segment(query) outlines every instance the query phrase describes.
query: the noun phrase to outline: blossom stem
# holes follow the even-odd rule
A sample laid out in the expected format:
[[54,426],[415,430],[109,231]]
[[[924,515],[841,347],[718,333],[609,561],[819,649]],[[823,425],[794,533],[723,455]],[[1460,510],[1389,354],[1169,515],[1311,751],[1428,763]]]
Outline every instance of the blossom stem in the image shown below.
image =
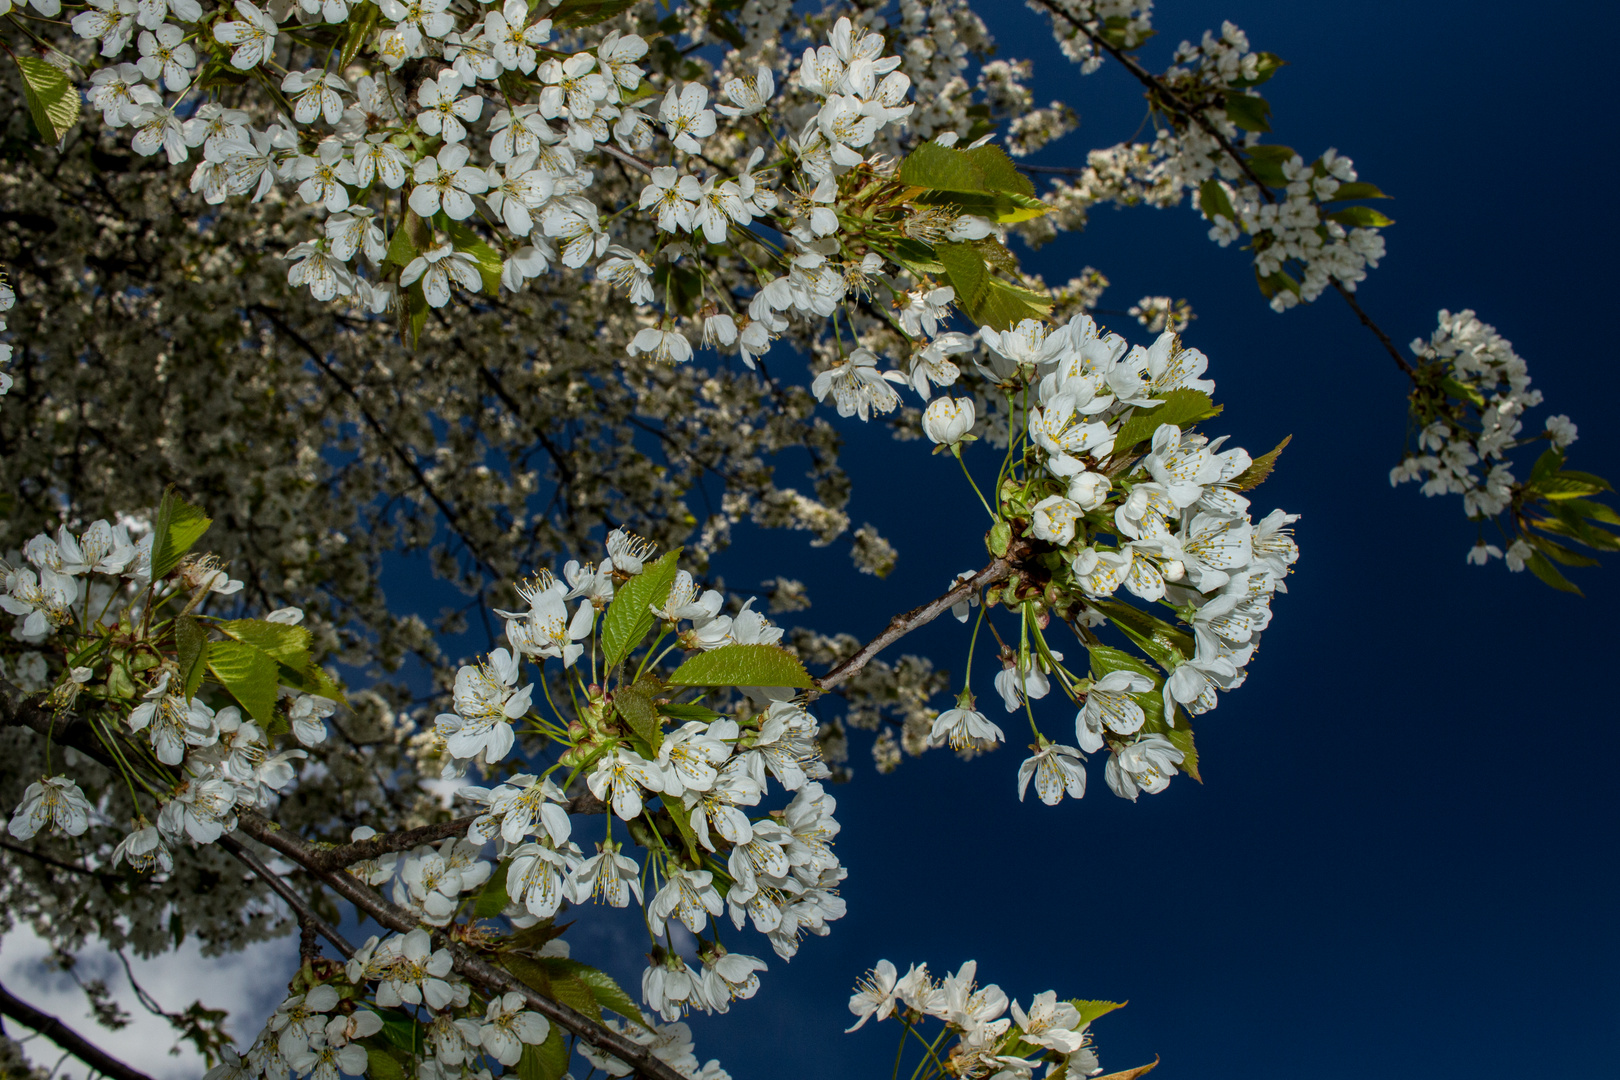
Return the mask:
[[997,520],[997,515],[974,480],[963,459],[960,452],[960,443],[953,450],[953,454],[961,467],[968,482],[993,521]]
[[980,608],[970,639],[970,643],[964,670],[964,689],[968,689],[971,685],[971,670],[977,637],[986,615],[987,605],[980,603]]

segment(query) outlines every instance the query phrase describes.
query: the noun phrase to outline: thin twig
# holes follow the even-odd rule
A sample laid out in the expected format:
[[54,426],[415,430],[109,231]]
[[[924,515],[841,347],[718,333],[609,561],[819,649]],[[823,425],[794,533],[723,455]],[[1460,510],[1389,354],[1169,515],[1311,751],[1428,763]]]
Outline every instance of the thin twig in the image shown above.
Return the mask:
[[355,949],[336,929],[319,917],[302,897],[276,873],[269,868],[241,843],[232,836],[226,835],[219,838],[220,845],[258,876],[288,904],[303,927],[311,928],[332,943],[346,958],[354,953]]
[[1012,573],[1012,562],[998,557],[968,580],[957,585],[938,598],[909,612],[894,616],[885,629],[856,652],[815,681],[818,692],[825,693],[857,674],[883,649],[908,633],[932,621],[956,604],[977,593],[980,589],[1006,579]]

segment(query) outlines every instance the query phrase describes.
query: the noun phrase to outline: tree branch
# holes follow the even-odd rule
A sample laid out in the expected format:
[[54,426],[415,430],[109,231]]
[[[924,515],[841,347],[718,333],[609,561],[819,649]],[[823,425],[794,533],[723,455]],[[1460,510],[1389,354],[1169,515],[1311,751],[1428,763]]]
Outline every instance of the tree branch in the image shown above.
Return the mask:
[[55,1017],[45,1013],[8,992],[4,987],[0,985],[0,1013],[39,1033],[95,1070],[114,1080],[153,1080],[149,1076],[107,1053],[85,1039]]
[[[1190,104],[1156,76],[1146,70],[1136,59],[1099,36],[1089,27],[1058,7],[1050,0],[1037,1],[1055,16],[1059,16],[1087,37],[1093,45],[1103,50],[1186,121],[1194,123],[1213,139],[1256,188],[1267,203],[1275,203],[1276,197],[1254,172],[1246,157],[1204,116],[1204,109]],[[1350,289],[1335,277],[1330,282],[1363,324],[1372,331],[1403,373],[1412,378],[1416,375],[1414,368],[1403,356],[1388,334],[1379,327],[1363,309]],[[1037,167],[1032,171],[1067,172],[1071,170],[1053,167]]]
[[957,585],[938,598],[911,611],[893,617],[886,628],[852,655],[815,681],[818,693],[824,693],[856,675],[883,649],[908,633],[932,621],[955,605],[987,586],[1004,580],[1012,574],[1013,563],[1005,558],[997,558],[968,580]]
[[[486,989],[521,993],[528,1007],[582,1039],[625,1062],[648,1080],[683,1080],[680,1074],[642,1045],[594,1021],[571,1007],[543,996],[513,976],[478,956],[464,945],[438,935],[437,940],[450,951],[457,971]],[[380,926],[402,934],[419,928],[416,917],[391,903],[347,873],[310,870],[313,874]],[[320,854],[300,839],[251,810],[239,814],[239,830],[306,867]]]
[[219,844],[265,882],[293,911],[302,925],[324,936],[346,957],[353,954],[355,948],[335,929],[319,917],[297,892],[242,844],[231,835],[226,835],[219,838]]

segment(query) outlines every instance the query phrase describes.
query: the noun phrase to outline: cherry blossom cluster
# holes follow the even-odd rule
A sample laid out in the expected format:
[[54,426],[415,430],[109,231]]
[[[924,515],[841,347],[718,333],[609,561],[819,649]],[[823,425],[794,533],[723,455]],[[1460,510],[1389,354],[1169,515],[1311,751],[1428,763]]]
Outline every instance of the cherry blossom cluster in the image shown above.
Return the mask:
[[[465,787],[460,796],[483,809],[456,850],[471,854],[493,839],[498,860],[507,864],[508,915],[517,926],[554,916],[564,903],[600,902],[623,908],[633,900],[643,908],[651,937],[666,940],[672,919],[699,937],[699,965],[654,940],[654,961],[643,976],[643,996],[649,1007],[673,1022],[688,1008],[725,1013],[733,1000],[753,996],[764,962],[722,947],[717,930],[704,942],[711,921],[727,913],[738,930],[751,922],[784,960],[792,958],[804,933],[824,935],[845,910],[836,888],[846,873],[832,852],[835,801],[817,781],[827,776],[815,739],[818,725],[802,706],[762,687],[751,690],[752,714],[734,718],[700,707],[673,707],[672,716],[692,716],[659,740],[654,755],[611,706],[615,695],[596,682],[596,616],[651,563],[651,546],[617,530],[607,540],[608,557],[596,565],[570,560],[559,579],[546,572],[518,589],[527,606],[503,612],[509,649],[496,649],[481,664],[462,666],[455,679],[454,711],[439,715],[435,727],[444,749],[446,776],[462,775],[474,763],[486,771],[504,761],[516,743],[516,724],[551,737],[561,747],[556,761],[541,773],[532,759],[496,787]],[[699,589],[686,571],[676,571],[662,600],[649,608],[675,647],[702,654],[738,646],[775,646],[783,633],[747,604],[733,614],[723,613],[720,592]],[[457,857],[448,849],[409,858],[394,888],[395,900],[430,922],[448,920],[468,879],[446,875]],[[534,685],[519,686],[523,659],[539,664],[555,659],[584,705],[570,716],[535,717]],[[581,779],[590,793],[610,811],[608,834],[589,857],[572,841],[566,782],[550,779],[560,771]],[[691,835],[684,851],[669,843],[658,824],[674,812]],[[781,812],[749,816],[770,792],[773,781],[793,797]],[[648,853],[644,866],[611,837],[615,818]],[[587,661],[594,676],[580,674]]]
[[[1187,429],[1214,411],[1206,358],[1166,331],[1149,347],[1131,346],[1084,315],[1058,328],[1030,320],[1007,332],[980,331],[989,352],[986,375],[1007,394],[1007,414],[1014,422],[998,484],[991,551],[1018,560],[1015,579],[991,589],[979,616],[999,601],[1019,615],[1018,644],[1004,643],[995,687],[1010,714],[1049,694],[1054,684],[1077,705],[1074,746],[1050,742],[1029,712],[1035,752],[1018,770],[1021,796],[1033,779],[1039,796],[1049,804],[1085,793],[1084,753],[1109,751],[1105,780],[1123,798],[1162,791],[1193,751],[1189,719],[1215,709],[1219,692],[1239,687],[1271,616],[1270,604],[1300,554],[1289,529],[1298,516],[1275,511],[1254,523],[1244,491],[1263,480],[1276,454],[1259,464],[1245,451]],[[932,738],[960,750],[982,750],[1005,739],[1000,729],[975,707],[972,689],[965,687],[956,707],[938,715]],[[975,408],[971,399],[939,399],[930,405],[923,420],[929,438],[958,452],[975,430]],[[1067,621],[1091,659],[1089,679],[1067,668],[1044,632],[1054,617]],[[1103,644],[1093,629],[1110,623],[1154,665]],[[1175,618],[1175,624],[1116,598],[1121,591]],[[975,597],[958,604],[957,617],[966,622]]]
[[924,1045],[938,1046],[948,1035],[957,1041],[918,1065],[918,1076],[990,1077],[994,1080],[1028,1080],[1044,1067],[1043,1077],[1076,1080],[1101,1072],[1089,1029],[1090,1021],[1120,1006],[1112,1002],[1059,1000],[1055,990],[1033,995],[1026,1009],[995,984],[977,985],[977,961],[968,960],[956,972],[936,980],[925,965],[912,965],[903,977],[888,960],[881,960],[857,985],[848,1007],[858,1020],[848,1031],[858,1030],[870,1020],[898,1019],[907,1030],[901,1034],[903,1054],[906,1036],[932,1020],[942,1021],[944,1030],[934,1039],[923,1038]]
[[[1523,446],[1544,442],[1558,459],[1577,438],[1577,426],[1564,414],[1547,417],[1543,431],[1527,435],[1523,415],[1543,402],[1541,391],[1531,388],[1526,362],[1494,327],[1481,321],[1471,309],[1455,313],[1441,310],[1436,329],[1428,339],[1417,338],[1409,346],[1419,362],[1419,391],[1412,400],[1417,444],[1390,473],[1391,486],[1420,479],[1424,496],[1461,494],[1465,516],[1482,524],[1505,515],[1522,496],[1527,483],[1535,487],[1540,477],[1515,477],[1510,452]],[[1468,563],[1482,566],[1493,558],[1503,559],[1511,571],[1523,571],[1534,556],[1535,539],[1515,521],[1503,528],[1506,549],[1481,537],[1468,553]],[[1566,486],[1553,491],[1554,498],[1566,499],[1599,492]]]
[[[490,1080],[509,1071],[520,1075],[526,1050],[559,1040],[550,1021],[527,1007],[522,993],[481,994],[453,972],[451,952],[435,945],[428,930],[419,929],[381,939],[373,936],[342,965],[323,960],[306,967],[294,981],[293,991],[276,1009],[245,1053],[225,1049],[223,1063],[206,1074],[204,1080],[287,1080],[288,1076],[324,1080],[377,1073],[371,1062],[378,1036],[388,1023],[421,1033],[421,1047],[411,1046],[421,1080]],[[730,1080],[716,1059],[699,1066],[686,1024],[623,1024],[609,1020],[606,1026],[648,1047],[655,1057],[695,1080]],[[613,1076],[627,1076],[632,1069],[616,1058],[587,1045],[581,1049],[589,1063]],[[535,951],[537,962],[570,965],[568,943],[556,937]]]
[[[175,844],[208,844],[235,829],[237,808],[267,809],[296,776],[295,761],[308,756],[304,748],[273,749],[268,733],[233,704],[214,709],[200,697],[187,695],[175,681],[175,671],[149,655],[133,657],[126,669],[152,681],[123,719],[123,731],[145,743],[154,761],[170,769],[168,788],[148,787],[160,808],[155,824],[140,815],[112,854],[113,866],[126,862],[140,871],[172,870]],[[182,593],[232,596],[244,587],[210,557],[184,562],[170,588],[150,591],[153,532],[144,520],[126,518],[115,525],[100,519],[76,535],[63,526],[54,537],[39,533],[19,553],[0,563],[4,576],[0,607],[17,617],[11,635],[25,645],[41,646],[64,629],[89,638],[145,621],[149,610]],[[89,826],[91,810],[75,780],[59,775],[32,785],[7,827],[13,836],[27,839],[47,825],[78,836]],[[85,664],[65,664],[49,699],[60,707],[117,699],[136,690],[128,675],[84,655]],[[336,708],[330,700],[284,687],[284,710],[290,732],[302,748],[317,745],[328,736],[324,721]],[[19,671],[39,671],[31,684],[44,686],[44,652],[32,650],[18,660]],[[291,608],[271,612],[268,622],[296,626],[304,614]],[[131,538],[131,529],[145,533],[138,541]]]
[[[1187,198],[1210,223],[1209,238],[1224,248],[1246,235],[1262,290],[1278,312],[1315,299],[1334,284],[1352,292],[1386,253],[1380,227],[1390,221],[1364,206],[1329,207],[1333,201],[1381,197],[1376,188],[1359,182],[1351,160],[1331,149],[1311,162],[1289,148],[1260,144],[1269,106],[1251,89],[1269,78],[1281,61],[1271,54],[1252,52],[1246,33],[1229,21],[1218,34],[1207,30],[1199,43],[1182,42],[1171,66],[1156,80],[1175,104],[1154,107],[1154,137],[1089,152],[1086,166],[1074,181],[1055,181],[1047,195],[1056,213],[1024,226],[1025,235],[1036,242],[1050,238],[1056,229],[1083,225],[1088,207],[1103,202],[1170,207]],[[1089,40],[1059,13],[1064,4],[1040,0],[1034,5],[1049,11],[1059,41]],[[1075,57],[1089,71],[1098,57],[1088,52]]]

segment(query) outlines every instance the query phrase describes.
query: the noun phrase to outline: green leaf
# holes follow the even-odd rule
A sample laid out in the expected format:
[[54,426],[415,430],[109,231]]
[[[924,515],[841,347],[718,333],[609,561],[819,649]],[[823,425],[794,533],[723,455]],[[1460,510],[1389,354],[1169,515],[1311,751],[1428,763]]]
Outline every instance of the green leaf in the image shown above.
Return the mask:
[[554,27],[583,27],[593,25],[614,17],[630,9],[639,0],[563,0],[550,12]]
[[1228,92],[1224,96],[1225,111],[1228,117],[1236,126],[1243,130],[1257,132],[1268,132],[1272,129],[1269,123],[1270,105],[1262,96]]
[[1251,79],[1247,78],[1231,80],[1228,85],[1237,88],[1247,88],[1259,85],[1269,81],[1286,62],[1275,54],[1268,52],[1255,53],[1257,60],[1255,77]]
[[233,639],[249,644],[295,670],[302,670],[310,665],[311,632],[303,625],[289,625],[261,620],[241,619],[220,622],[219,629]]
[[405,304],[407,313],[406,338],[410,348],[414,350],[419,344],[422,332],[430,311],[430,306],[426,301],[421,279],[410,285],[405,291]]
[[201,684],[206,672],[205,656],[208,644],[208,635],[195,618],[185,616],[177,619],[175,630],[179,669],[181,677],[184,696],[189,700],[194,696]]
[[151,559],[151,580],[155,582],[167,577],[211,525],[211,521],[200,508],[184,501],[171,488],[165,492],[160,505],[154,529],[154,540]]
[[1332,201],[1337,201],[1374,198],[1383,199],[1391,198],[1372,183],[1358,182],[1343,183],[1337,188]]
[[1283,290],[1289,290],[1297,295],[1301,292],[1299,283],[1290,275],[1284,271],[1278,270],[1269,275],[1262,276],[1256,271],[1257,284],[1263,296],[1269,300]]
[[662,719],[653,704],[653,697],[663,688],[661,681],[654,676],[647,676],[631,685],[622,687],[615,692],[612,701],[620,716],[653,756],[658,753],[662,739]]
[[1620,514],[1606,504],[1584,499],[1560,500],[1559,508],[1573,511],[1594,521],[1620,526]]
[[375,1047],[365,1047],[368,1060],[367,1075],[372,1080],[406,1080],[406,1073],[402,1064],[386,1051]]
[[1282,164],[1290,160],[1296,154],[1291,147],[1266,145],[1250,147],[1244,149],[1249,169],[1260,182],[1271,187],[1285,187],[1288,180],[1282,169]]
[[1160,427],[1166,424],[1173,424],[1183,429],[1202,420],[1217,415],[1223,407],[1215,406],[1208,395],[1199,391],[1184,388],[1171,391],[1165,396],[1161,405],[1146,411],[1138,411],[1122,424],[1117,434],[1112,453],[1114,457],[1119,457],[1138,444],[1150,440]]
[[347,23],[347,31],[344,38],[339,61],[336,70],[341,72],[348,68],[378,22],[380,11],[375,3],[364,2],[358,10],[351,9]]
[[1290,434],[1271,451],[1252,461],[1251,466],[1235,478],[1232,483],[1237,490],[1243,491],[1252,490],[1269,478],[1282,451],[1291,441]]
[[664,605],[677,572],[676,560],[682,549],[677,547],[649,565],[644,566],[642,573],[633,577],[619,588],[603,616],[601,635],[606,667],[610,672],[630,655],[652,628],[655,618],[652,608]]
[[776,645],[756,644],[732,644],[691,657],[678,667],[669,680],[671,684],[694,686],[774,686],[800,688],[811,688],[814,683],[802,663],[795,655]]
[[599,1006],[646,1027],[646,1020],[633,999],[606,973],[583,964],[577,964],[573,973],[590,988]]
[[898,173],[898,179],[906,185],[927,190],[978,193],[990,192],[981,166],[962,151],[942,146],[931,140],[921,144],[902,161]]
[[431,232],[426,221],[413,210],[407,210],[404,220],[397,226],[391,239],[385,260],[401,267],[406,266],[431,245]]
[[1580,515],[1568,515],[1564,513],[1570,502],[1579,502],[1585,500],[1570,500],[1566,502],[1548,504],[1558,517],[1554,519],[1529,519],[1531,525],[1543,531],[1568,538],[1598,550],[1609,551],[1620,551],[1620,537],[1581,519]]
[[663,703],[656,706],[659,713],[664,716],[684,722],[695,720],[709,722],[720,719],[722,714],[699,704],[685,704]]
[[346,697],[342,687],[334,681],[324,669],[311,662],[305,670],[300,671],[283,664],[278,665],[278,676],[281,684],[307,694],[323,697],[342,705],[347,705]]
[[1190,634],[1127,603],[1113,600],[1088,600],[1089,604],[1110,618],[1116,626],[1140,648],[1168,671],[1193,656],[1195,651],[1195,642]]
[[262,728],[268,728],[274,719],[279,681],[277,663],[271,656],[250,644],[235,640],[211,641],[207,649],[207,666],[213,676],[242,706]]
[[1530,542],[1554,561],[1566,566],[1585,567],[1592,567],[1601,565],[1599,561],[1575,552],[1545,537],[1532,536]]
[[1545,583],[1556,589],[1578,595],[1584,595],[1579,588],[1572,583],[1539,551],[1534,551],[1529,558],[1526,564],[1534,574]]
[[504,910],[510,900],[506,885],[510,864],[509,859],[498,863],[495,869],[480,891],[474,905],[474,918],[479,919],[487,919],[496,917]]
[[516,1069],[519,1080],[560,1080],[566,1070],[569,1059],[569,1051],[561,1036],[557,1024],[552,1024],[545,1041],[540,1044],[524,1044],[522,1055]]
[[1166,729],[1164,735],[1172,744],[1184,754],[1184,759],[1179,768],[1197,782],[1202,783],[1198,768],[1198,755],[1195,747],[1192,730],[1184,725]]
[[1212,176],[1201,185],[1199,199],[1200,208],[1208,220],[1212,221],[1218,216],[1233,222],[1237,222],[1237,216],[1221,183]]
[[503,953],[499,958],[499,964],[525,985],[546,997],[550,997],[550,971],[544,964],[535,959],[515,953]]
[[1147,664],[1130,654],[1118,649],[1101,645],[1088,647],[1093,678],[1099,679],[1115,671],[1124,670],[1134,672],[1157,680],[1156,674]]
[[892,252],[894,260],[918,277],[932,274],[943,274],[946,268],[938,260],[933,248],[925,243],[907,238],[896,243]]
[[1069,1003],[1076,1008],[1080,1015],[1080,1021],[1082,1026],[1090,1023],[1100,1017],[1125,1006],[1128,1002],[1117,1003],[1109,1001],[1071,999]]
[[48,144],[60,144],[78,120],[80,113],[80,94],[64,71],[42,59],[31,57],[14,57],[23,84],[25,100],[35,127]]
[[1092,1080],[1136,1080],[1150,1072],[1160,1063],[1157,1057],[1152,1063],[1092,1078]]
[[462,222],[454,221],[441,212],[435,220],[451,239],[456,249],[472,256],[478,267],[483,283],[485,293],[492,296],[499,295],[503,261],[500,253],[483,240],[475,231]]
[[1565,459],[1563,452],[1556,448],[1550,447],[1537,458],[1529,477],[1529,483],[1532,487],[1541,480],[1558,472],[1561,468]]
[[1477,408],[1482,410],[1486,408],[1485,397],[1479,388],[1469,383],[1462,382],[1454,377],[1448,376],[1439,380],[1439,385],[1448,395],[1471,403]]
[[568,1006],[598,1022],[601,1020],[601,1008],[591,987],[571,972],[552,972],[551,979],[551,998]]
[[693,866],[702,867],[702,857],[698,850],[696,836],[690,824],[690,813],[683,801],[667,797],[661,799],[662,806],[676,826],[682,837]]
[[1050,298],[1003,281],[993,275],[979,249],[969,243],[942,243],[935,246],[935,253],[955,291],[960,309],[979,325],[997,329],[1009,329],[1025,319],[1044,319],[1053,308]]
[[381,1034],[388,1043],[408,1054],[415,1055],[424,1048],[424,1042],[420,1025],[412,1018],[397,1011],[380,1009],[377,1012],[383,1023]]
[[1569,471],[1561,471],[1550,476],[1546,476],[1530,485],[1528,490],[1541,495],[1550,500],[1562,500],[1599,494],[1612,489],[1609,484],[1601,478],[1591,474]]
[[993,144],[987,144],[956,152],[979,169],[985,185],[982,190],[1034,198],[1035,187],[1031,179],[1018,171],[1014,163],[1001,147]]
[[1328,214],[1326,219],[1350,227],[1366,227],[1373,228],[1394,225],[1395,221],[1374,208],[1362,206],[1352,206]]

